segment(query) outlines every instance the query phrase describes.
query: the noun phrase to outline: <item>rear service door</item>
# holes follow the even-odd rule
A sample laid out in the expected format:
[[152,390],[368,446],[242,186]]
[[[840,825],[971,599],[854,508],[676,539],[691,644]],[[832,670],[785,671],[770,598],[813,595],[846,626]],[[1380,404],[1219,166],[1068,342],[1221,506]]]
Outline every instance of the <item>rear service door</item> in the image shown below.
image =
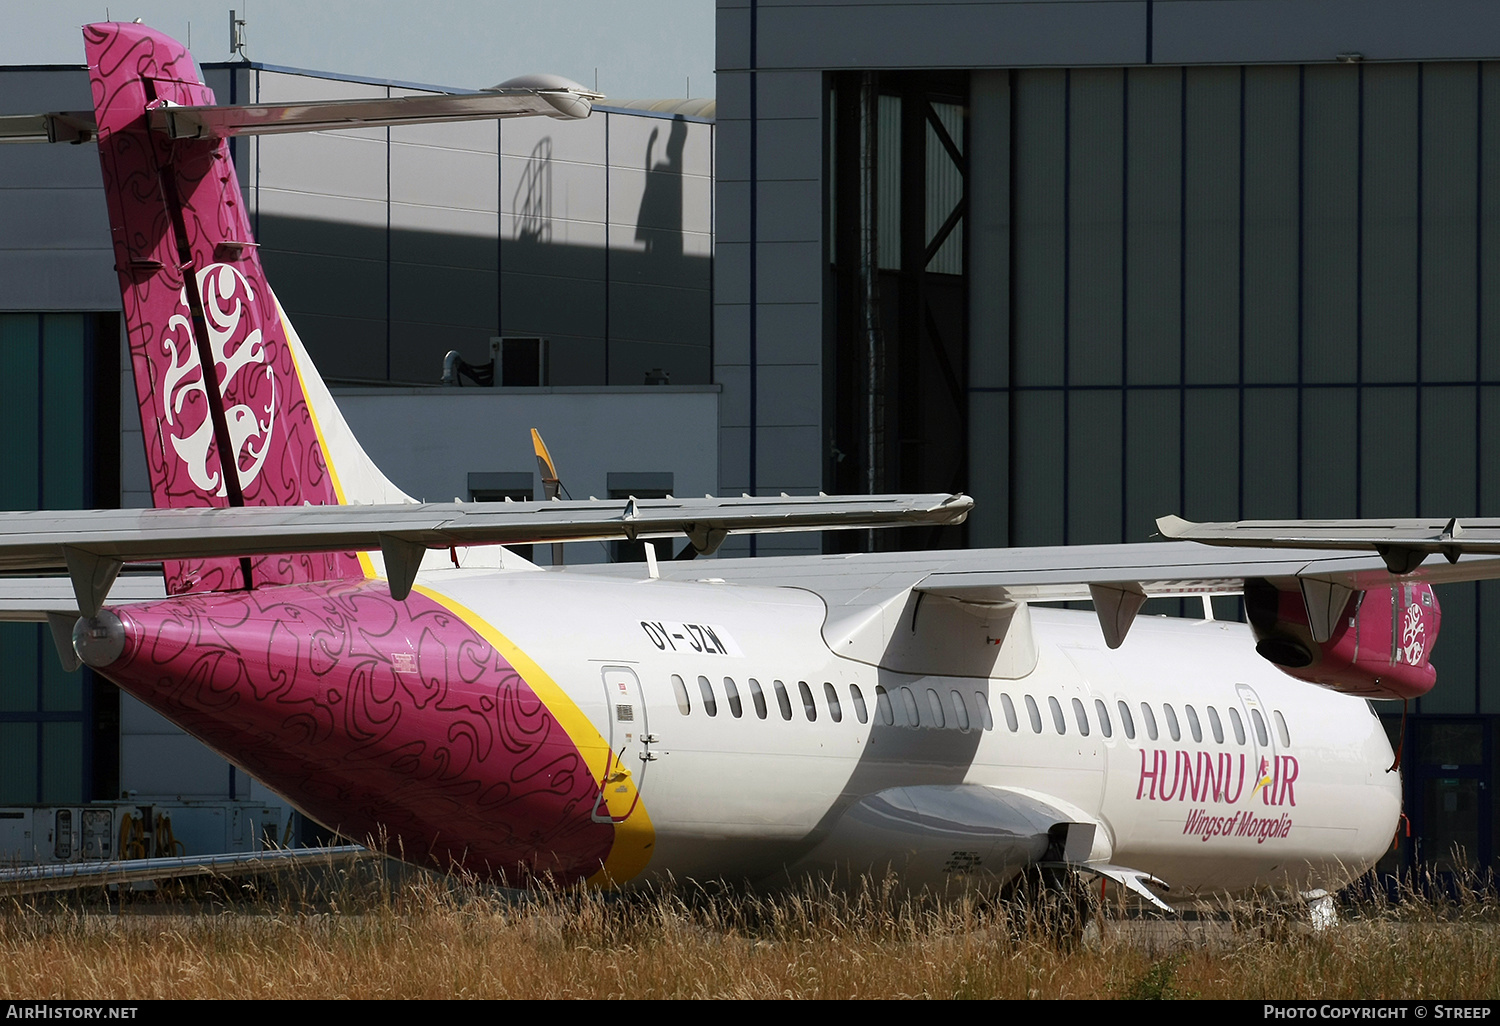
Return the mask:
[[601,785],[601,801],[595,811],[595,819],[603,819],[607,815],[613,822],[622,822],[633,810],[642,791],[648,767],[655,758],[650,746],[656,740],[650,733],[646,706],[639,681],[634,671],[626,666],[610,665],[601,669],[609,722],[609,740],[611,752]]

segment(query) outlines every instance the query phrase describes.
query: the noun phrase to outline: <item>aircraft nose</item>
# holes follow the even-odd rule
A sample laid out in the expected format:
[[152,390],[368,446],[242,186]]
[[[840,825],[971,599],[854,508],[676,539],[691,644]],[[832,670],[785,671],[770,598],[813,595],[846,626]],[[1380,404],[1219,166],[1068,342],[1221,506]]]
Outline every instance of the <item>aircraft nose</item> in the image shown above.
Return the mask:
[[75,653],[84,664],[92,668],[101,669],[112,665],[123,653],[126,642],[126,631],[120,618],[106,609],[91,618],[81,618],[75,623],[72,634],[72,643]]

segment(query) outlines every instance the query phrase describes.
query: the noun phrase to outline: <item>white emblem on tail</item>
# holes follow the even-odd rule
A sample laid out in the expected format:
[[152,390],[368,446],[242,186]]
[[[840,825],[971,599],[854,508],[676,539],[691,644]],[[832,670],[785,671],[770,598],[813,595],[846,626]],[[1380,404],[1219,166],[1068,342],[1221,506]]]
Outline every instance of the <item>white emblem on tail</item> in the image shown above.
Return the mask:
[[1406,607],[1402,628],[1402,646],[1403,654],[1408,665],[1419,665],[1424,655],[1427,642],[1425,624],[1420,605],[1413,603]]
[[[232,388],[240,371],[266,376],[265,405],[258,409],[244,403],[224,406],[225,419],[242,489],[248,487],[259,475],[269,453],[275,414],[275,381],[272,367],[266,366],[261,330],[257,327],[241,337],[231,353],[229,347],[238,337],[250,303],[256,298],[251,285],[238,270],[228,264],[212,264],[197,274],[211,349],[216,366],[221,393],[248,394],[252,388]],[[209,469],[209,455],[214,431],[207,407],[207,395],[197,350],[192,341],[191,317],[185,286],[161,344],[171,363],[163,378],[164,416],[173,449],[186,466],[192,483],[206,493],[224,497],[228,491],[224,475]],[[195,395],[201,396],[201,421],[194,425],[183,414]]]

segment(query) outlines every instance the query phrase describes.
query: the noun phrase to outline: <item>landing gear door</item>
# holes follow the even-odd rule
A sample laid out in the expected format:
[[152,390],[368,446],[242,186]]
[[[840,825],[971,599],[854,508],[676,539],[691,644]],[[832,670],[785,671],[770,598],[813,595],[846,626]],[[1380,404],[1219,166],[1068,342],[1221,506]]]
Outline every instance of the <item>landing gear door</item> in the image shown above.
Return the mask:
[[648,767],[656,756],[650,749],[655,739],[649,732],[649,722],[640,684],[634,671],[625,666],[606,666],[601,669],[609,727],[610,754],[601,787],[601,799],[595,808],[595,819],[607,815],[613,822],[623,822],[634,809],[642,791]]

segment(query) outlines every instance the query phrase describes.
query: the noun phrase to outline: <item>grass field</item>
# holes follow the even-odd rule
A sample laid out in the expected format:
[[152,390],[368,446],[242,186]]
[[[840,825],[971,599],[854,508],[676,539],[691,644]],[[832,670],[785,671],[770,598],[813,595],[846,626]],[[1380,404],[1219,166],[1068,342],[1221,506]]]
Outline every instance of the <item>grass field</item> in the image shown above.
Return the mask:
[[694,888],[626,900],[594,894],[516,895],[417,873],[391,878],[377,865],[327,872],[320,883],[284,880],[272,890],[133,895],[115,909],[97,895],[12,902],[0,911],[0,997],[14,999],[282,998],[691,998],[1488,998],[1500,997],[1500,909],[1491,893],[1462,888],[1436,900],[1343,899],[1337,927],[1313,931],[1299,909],[1270,902],[1211,907],[1182,920],[1145,919],[1106,908],[1078,943],[1061,944],[1036,906],[911,900],[876,885],[849,895],[811,891],[766,898],[708,894]]

